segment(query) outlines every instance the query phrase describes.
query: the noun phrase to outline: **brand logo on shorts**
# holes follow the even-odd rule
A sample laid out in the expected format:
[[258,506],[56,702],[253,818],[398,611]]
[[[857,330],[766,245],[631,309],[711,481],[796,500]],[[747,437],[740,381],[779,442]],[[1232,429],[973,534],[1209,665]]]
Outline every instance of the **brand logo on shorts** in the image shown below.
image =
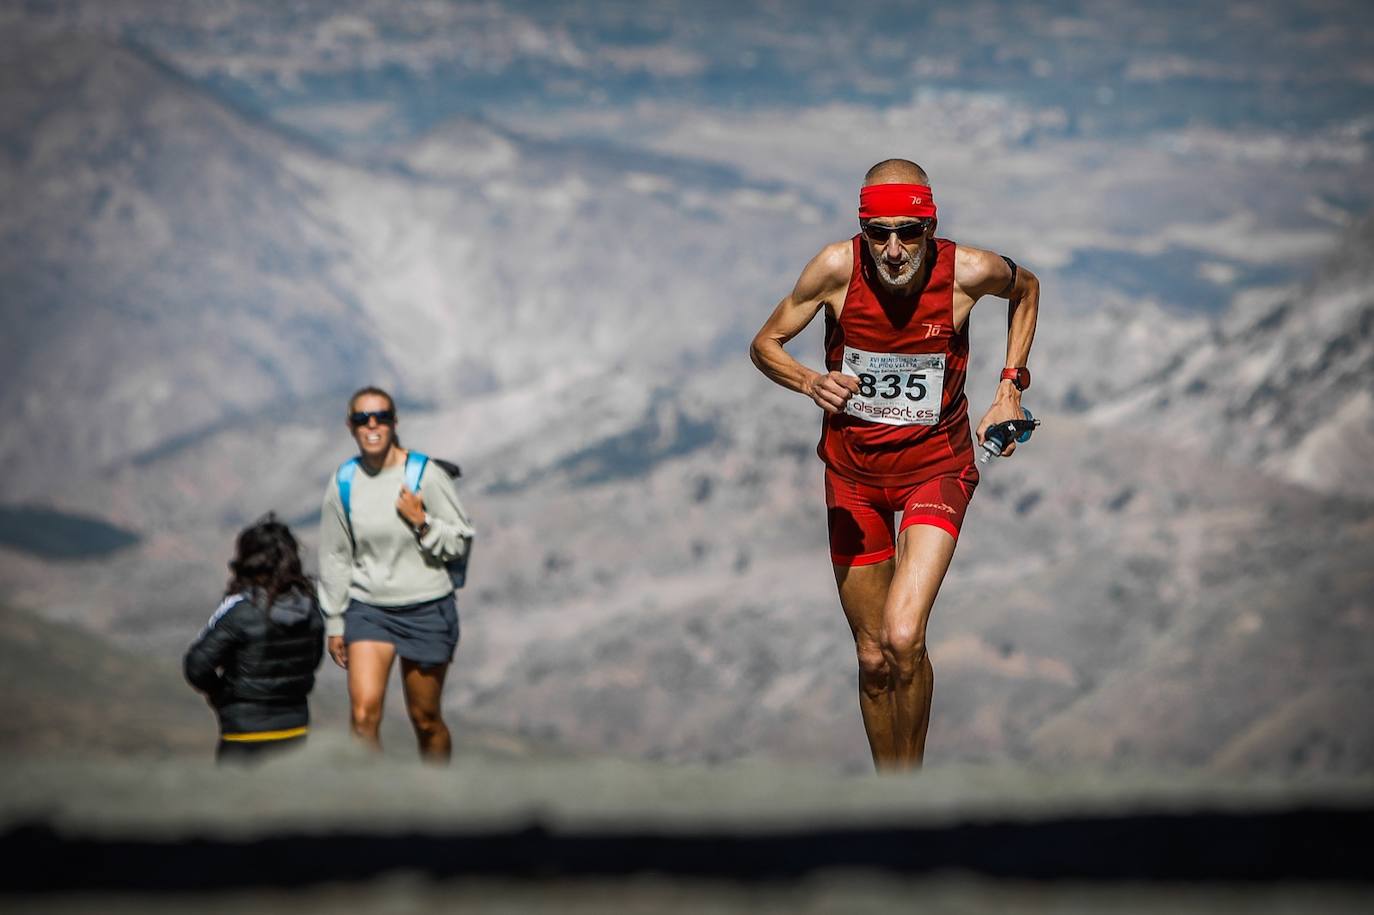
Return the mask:
[[932,509],[942,511],[951,514],[956,514],[955,509],[944,503],[913,502],[907,506],[906,511],[911,511],[917,509]]

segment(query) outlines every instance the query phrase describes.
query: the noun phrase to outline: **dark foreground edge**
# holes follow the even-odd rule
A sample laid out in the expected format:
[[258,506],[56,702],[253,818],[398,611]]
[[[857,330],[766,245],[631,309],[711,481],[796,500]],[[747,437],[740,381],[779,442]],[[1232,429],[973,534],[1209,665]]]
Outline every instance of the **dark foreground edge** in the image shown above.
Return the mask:
[[20,826],[0,836],[1,890],[9,892],[119,890],[189,891],[241,887],[296,887],[328,882],[362,881],[399,869],[439,878],[489,875],[520,878],[603,877],[641,873],[740,880],[786,880],[825,868],[854,867],[909,874],[955,869],[995,878],[1043,880],[1260,882],[1305,881],[1374,884],[1374,806],[1362,808],[1094,817],[904,827],[799,829],[752,834],[704,829],[688,834],[651,831],[550,831],[538,825],[512,831],[449,833],[297,833],[244,841],[203,836],[182,841],[88,837],[60,833],[45,823]]

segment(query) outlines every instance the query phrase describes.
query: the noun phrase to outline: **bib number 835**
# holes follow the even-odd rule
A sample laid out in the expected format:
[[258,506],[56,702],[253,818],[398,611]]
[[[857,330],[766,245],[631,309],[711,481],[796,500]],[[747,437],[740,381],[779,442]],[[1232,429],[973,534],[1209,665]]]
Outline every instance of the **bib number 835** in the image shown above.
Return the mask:
[[857,377],[859,381],[859,394],[865,398],[872,398],[876,396],[882,399],[891,400],[904,395],[907,400],[920,401],[927,396],[926,373],[906,373],[903,386],[903,375],[892,373],[877,376],[866,373],[859,373]]

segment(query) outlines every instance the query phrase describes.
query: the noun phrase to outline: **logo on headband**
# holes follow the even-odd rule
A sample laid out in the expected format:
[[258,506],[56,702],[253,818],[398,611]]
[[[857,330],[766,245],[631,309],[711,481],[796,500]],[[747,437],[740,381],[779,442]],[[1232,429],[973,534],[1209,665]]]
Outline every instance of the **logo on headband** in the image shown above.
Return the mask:
[[860,191],[859,215],[861,219],[904,216],[915,217],[935,217],[937,212],[931,189],[928,185],[911,183],[863,186]]

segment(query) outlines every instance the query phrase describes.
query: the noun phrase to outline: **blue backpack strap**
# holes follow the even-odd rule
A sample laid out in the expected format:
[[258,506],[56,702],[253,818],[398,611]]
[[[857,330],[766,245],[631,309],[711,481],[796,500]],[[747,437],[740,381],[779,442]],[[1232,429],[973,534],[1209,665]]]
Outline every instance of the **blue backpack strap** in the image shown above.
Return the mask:
[[338,488],[346,522],[351,532],[351,507],[350,502],[351,484],[356,473],[359,462],[359,458],[355,456],[342,463],[337,470],[335,477]]
[[405,485],[412,492],[418,492],[421,480],[429,459],[427,455],[413,450],[407,453],[405,469]]

